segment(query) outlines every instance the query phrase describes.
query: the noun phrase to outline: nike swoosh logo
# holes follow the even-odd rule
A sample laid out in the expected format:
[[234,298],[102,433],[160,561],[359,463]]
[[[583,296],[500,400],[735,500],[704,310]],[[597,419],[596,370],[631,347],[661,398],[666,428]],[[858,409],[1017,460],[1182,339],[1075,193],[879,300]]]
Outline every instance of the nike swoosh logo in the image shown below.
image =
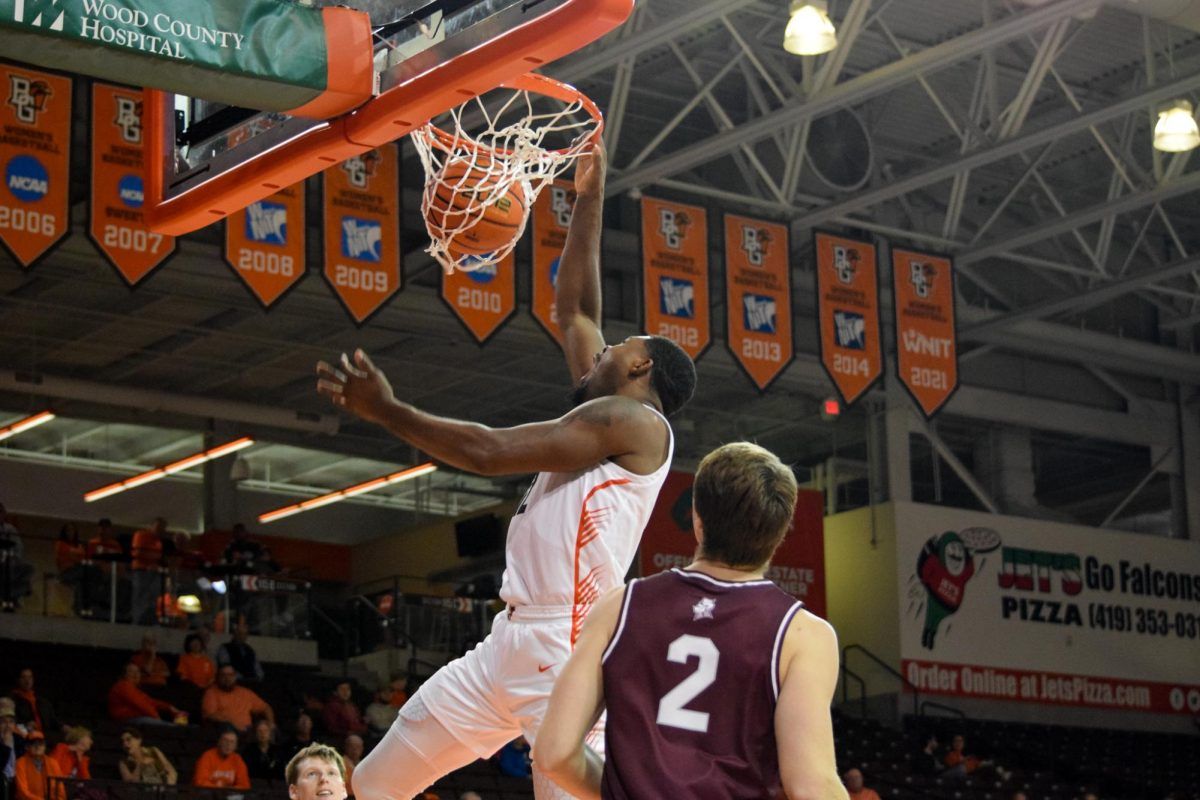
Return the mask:
[[553,668],[556,665],[552,664],[544,666],[540,665],[539,664],[538,669],[539,673],[543,673],[548,670]]

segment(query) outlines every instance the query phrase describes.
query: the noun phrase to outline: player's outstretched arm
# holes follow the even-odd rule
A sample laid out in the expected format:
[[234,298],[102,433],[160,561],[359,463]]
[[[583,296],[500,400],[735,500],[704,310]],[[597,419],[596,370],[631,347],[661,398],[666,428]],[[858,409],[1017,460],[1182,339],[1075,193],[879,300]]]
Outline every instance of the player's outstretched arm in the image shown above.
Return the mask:
[[465,471],[486,475],[518,474],[543,471],[570,472],[590,467],[606,459],[645,455],[651,472],[661,461],[662,424],[660,418],[641,403],[626,397],[608,396],[589,401],[559,419],[507,428],[493,428],[475,423],[431,415],[396,399],[387,378],[360,349],[356,351],[352,362],[344,354],[338,368],[324,362],[317,363],[318,391],[337,405],[363,419],[381,425],[391,433],[438,460]]
[[573,383],[577,382],[591,367],[594,354],[602,350],[605,343],[600,329],[602,318],[602,297],[600,268],[602,217],[606,163],[605,151],[602,143],[597,142],[590,153],[581,156],[577,163],[575,179],[576,200],[557,276],[555,304],[556,319],[563,334],[565,355]]
[[533,763],[538,770],[578,800],[600,800],[603,759],[584,743],[585,737],[595,724],[604,708],[602,657],[615,630],[625,589],[621,587],[611,592],[598,602],[585,622],[575,649],[556,682],[543,723],[538,733],[532,754]]
[[836,633],[828,623],[802,609],[793,619],[785,638],[781,655],[781,688],[775,715],[775,728],[783,789],[788,800],[849,800],[837,771],[830,709],[837,682],[839,659]]

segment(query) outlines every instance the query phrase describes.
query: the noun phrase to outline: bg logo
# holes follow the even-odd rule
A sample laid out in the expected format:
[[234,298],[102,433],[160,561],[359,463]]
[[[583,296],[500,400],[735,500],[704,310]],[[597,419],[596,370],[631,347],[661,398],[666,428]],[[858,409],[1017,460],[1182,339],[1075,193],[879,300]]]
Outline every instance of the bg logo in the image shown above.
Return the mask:
[[917,561],[916,576],[924,590],[925,617],[921,645],[932,651],[939,627],[946,618],[957,612],[964,598],[965,586],[976,573],[974,555],[991,552],[1000,546],[1001,540],[996,532],[987,528],[967,528],[960,532],[948,531],[930,538],[923,547]]
[[36,27],[47,27],[51,30],[62,31],[64,27],[65,9],[59,7],[59,0],[15,0],[14,21]]
[[117,109],[114,124],[120,129],[122,138],[127,142],[135,144],[140,144],[142,140],[142,131],[141,122],[142,104],[130,96],[116,95],[115,100]]
[[658,232],[669,250],[680,250],[687,235],[687,231],[691,221],[687,213],[683,211],[677,212],[673,209],[663,208],[659,210],[659,227]]
[[562,187],[550,186],[550,205],[555,223],[558,227],[567,228],[571,222],[574,198],[574,192]]
[[833,246],[834,262],[833,266],[839,283],[849,285],[853,282],[857,272],[860,256],[856,249],[843,246]]
[[355,188],[364,189],[368,186],[369,180],[376,174],[379,157],[376,153],[371,152],[363,155],[351,157],[342,163],[341,167],[345,174],[349,183]]
[[910,281],[917,296],[921,298],[928,298],[933,294],[934,280],[937,274],[937,270],[932,264],[921,262],[911,262],[910,267]]
[[7,102],[14,110],[14,114],[19,122],[31,125],[36,124],[38,115],[45,110],[47,101],[52,95],[49,85],[43,81],[32,81],[25,77],[17,75],[10,75],[10,93]]
[[770,233],[765,229],[755,228],[744,224],[741,228],[741,246],[746,255],[748,263],[753,266],[762,266],[770,248],[771,240]]

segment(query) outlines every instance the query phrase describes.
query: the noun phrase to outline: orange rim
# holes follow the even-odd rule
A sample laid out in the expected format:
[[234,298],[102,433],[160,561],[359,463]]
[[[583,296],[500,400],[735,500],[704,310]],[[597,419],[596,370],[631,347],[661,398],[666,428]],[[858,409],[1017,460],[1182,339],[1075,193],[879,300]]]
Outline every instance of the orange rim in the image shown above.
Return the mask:
[[[598,139],[603,130],[604,124],[603,114],[592,100],[573,86],[537,73],[528,73],[503,83],[496,87],[532,92],[553,98],[569,105],[577,103],[596,121],[596,128],[588,138],[593,141]],[[443,151],[452,152],[457,146],[509,156],[512,151],[481,144],[468,136],[464,137],[452,135],[431,122],[426,125],[432,133],[433,140]],[[568,154],[572,148],[557,148],[546,152],[562,155]]]

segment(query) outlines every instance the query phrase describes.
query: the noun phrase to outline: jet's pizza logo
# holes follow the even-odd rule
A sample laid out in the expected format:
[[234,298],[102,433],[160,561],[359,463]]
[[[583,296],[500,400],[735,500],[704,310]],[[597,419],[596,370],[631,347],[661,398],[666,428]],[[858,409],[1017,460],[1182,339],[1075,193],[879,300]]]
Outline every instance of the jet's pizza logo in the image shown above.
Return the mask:
[[14,109],[14,114],[19,122],[31,125],[36,124],[38,115],[45,110],[47,101],[53,95],[48,83],[31,79],[13,73],[10,77],[10,92],[6,103]]
[[687,236],[687,232],[691,222],[690,218],[686,211],[679,211],[669,208],[660,208],[659,213],[659,225],[658,232],[668,249],[675,250],[680,250]]
[[918,556],[915,573],[910,582],[910,598],[918,601],[913,607],[918,617],[924,610],[924,624],[921,643],[926,649],[933,650],[938,632],[944,621],[958,611],[964,599],[966,585],[984,564],[976,564],[975,556],[992,552],[1000,546],[1001,540],[998,534],[990,528],[975,527],[957,531],[946,531],[927,540]]
[[937,273],[936,269],[931,263],[914,261],[910,265],[910,281],[913,286],[915,294],[920,298],[927,299],[933,294],[934,283]]
[[747,262],[752,266],[762,266],[770,250],[771,242],[771,236],[768,230],[747,225],[741,225],[741,247],[746,254]]

